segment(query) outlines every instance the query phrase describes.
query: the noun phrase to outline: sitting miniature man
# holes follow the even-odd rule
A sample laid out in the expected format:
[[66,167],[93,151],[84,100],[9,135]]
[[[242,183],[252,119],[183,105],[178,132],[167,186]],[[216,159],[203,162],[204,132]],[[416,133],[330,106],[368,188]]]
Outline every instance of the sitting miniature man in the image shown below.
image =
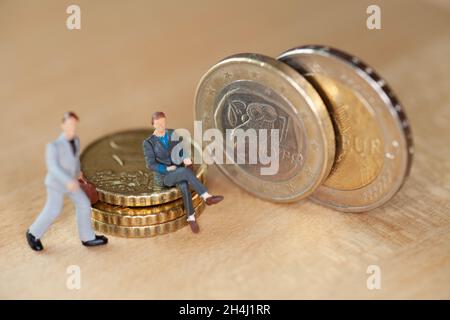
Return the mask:
[[162,112],[154,112],[151,121],[155,129],[152,135],[143,141],[143,149],[146,162],[147,168],[159,175],[165,186],[170,187],[176,185],[180,190],[182,194],[184,207],[187,214],[187,220],[193,233],[199,233],[199,227],[195,218],[195,212],[192,201],[192,196],[189,187],[191,186],[196,192],[203,199],[207,205],[212,205],[222,201],[224,197],[220,195],[210,195],[207,191],[206,187],[199,181],[191,169],[186,168],[192,166],[192,162],[190,158],[184,157],[183,162],[184,166],[175,164],[172,157],[172,150],[180,142],[170,140],[174,129],[166,129],[166,115]]

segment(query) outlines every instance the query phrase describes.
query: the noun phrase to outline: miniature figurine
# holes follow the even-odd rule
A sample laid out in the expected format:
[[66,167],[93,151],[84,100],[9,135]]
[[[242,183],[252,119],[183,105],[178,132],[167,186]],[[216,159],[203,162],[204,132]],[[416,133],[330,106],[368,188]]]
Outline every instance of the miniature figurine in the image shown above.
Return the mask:
[[211,205],[216,204],[225,198],[220,195],[210,195],[205,187],[197,178],[193,172],[189,167],[192,167],[192,160],[188,157],[183,155],[183,164],[176,165],[171,156],[173,148],[180,142],[175,139],[171,139],[174,129],[166,129],[166,115],[159,111],[152,114],[151,122],[155,130],[152,135],[143,141],[143,149],[146,162],[147,168],[159,175],[164,185],[170,187],[176,185],[182,193],[183,201],[187,216],[187,220],[193,233],[199,233],[199,227],[195,217],[195,212],[192,202],[192,196],[189,187],[191,186],[207,205]]
[[80,187],[78,179],[84,179],[80,167],[80,162],[79,158],[80,150],[80,143],[79,139],[76,135],[76,131],[79,118],[74,112],[66,112],[63,116],[61,127],[63,131],[58,139],[47,145],[46,152],[46,163],[48,172],[45,180],[45,184],[47,189],[47,200],[44,208],[37,218],[26,233],[26,238],[32,250],[39,251],[43,250],[43,246],[40,240],[53,221],[58,217],[62,210],[64,197],[66,194],[73,202],[76,209],[78,230],[80,239],[84,246],[95,246],[107,244],[108,240],[105,236],[96,235],[93,230],[91,223],[91,204],[89,199]]

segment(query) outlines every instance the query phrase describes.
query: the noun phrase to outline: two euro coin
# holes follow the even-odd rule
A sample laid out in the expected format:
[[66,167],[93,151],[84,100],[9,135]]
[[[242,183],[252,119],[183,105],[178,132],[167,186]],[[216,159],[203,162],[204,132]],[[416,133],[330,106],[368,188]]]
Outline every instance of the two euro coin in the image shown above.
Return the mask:
[[[343,51],[324,46],[303,46],[283,52],[277,59],[255,54],[238,54],[224,59],[211,68],[201,79],[196,96],[196,118],[203,121],[204,126],[217,128],[223,131],[227,129],[266,128],[279,130],[279,172],[270,176],[259,175],[261,164],[219,163],[218,168],[233,181],[249,192],[264,199],[280,202],[294,201],[308,197],[321,204],[341,211],[360,212],[371,210],[385,204],[400,189],[409,173],[413,156],[413,143],[410,127],[402,106],[386,82],[370,67],[358,58]],[[224,154],[236,150],[224,148]]]

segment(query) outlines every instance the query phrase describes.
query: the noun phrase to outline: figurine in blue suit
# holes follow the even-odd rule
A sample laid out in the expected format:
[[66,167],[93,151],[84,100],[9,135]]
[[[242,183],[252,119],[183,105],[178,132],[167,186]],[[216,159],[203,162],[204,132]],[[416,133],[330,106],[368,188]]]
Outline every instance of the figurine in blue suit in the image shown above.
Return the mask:
[[191,169],[192,163],[191,158],[183,157],[183,164],[176,165],[172,156],[172,149],[180,142],[176,139],[171,139],[174,129],[166,129],[166,115],[161,111],[153,113],[151,122],[154,127],[154,131],[152,135],[143,141],[143,149],[147,168],[158,174],[166,187],[178,186],[183,196],[183,202],[187,215],[187,220],[193,232],[198,234],[199,228],[195,218],[195,212],[192,202],[192,196],[189,188],[192,187],[200,197],[204,200],[207,205],[212,205],[222,201],[224,197],[220,195],[210,195],[207,191],[206,187],[199,181]]

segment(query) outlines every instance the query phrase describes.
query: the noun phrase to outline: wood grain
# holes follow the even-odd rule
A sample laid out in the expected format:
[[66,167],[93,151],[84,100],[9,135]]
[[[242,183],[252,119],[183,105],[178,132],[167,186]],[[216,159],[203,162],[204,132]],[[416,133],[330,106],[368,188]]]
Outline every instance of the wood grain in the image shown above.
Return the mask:
[[[172,298],[237,299],[360,298],[364,299],[399,298],[450,298],[450,60],[450,8],[445,1],[199,1],[77,1],[82,11],[82,31],[68,31],[65,26],[67,1],[4,1],[0,1],[0,161],[0,233],[0,298],[125,299],[163,299]],[[274,56],[291,47],[309,43],[328,44],[353,53],[369,63],[386,78],[402,101],[410,119],[416,144],[416,153],[411,175],[401,192],[385,206],[366,214],[343,214],[306,201],[285,205],[269,203],[252,197],[227,180],[215,167],[209,167],[208,190],[225,196],[224,204],[208,208],[199,219],[201,234],[193,235],[187,227],[171,234],[149,239],[128,239],[112,238],[107,247],[89,249],[80,245],[77,235],[74,211],[70,202],[43,240],[46,250],[40,254],[30,251],[23,235],[44,204],[44,145],[58,135],[62,111],[73,109],[81,115],[80,136],[84,146],[101,135],[124,129],[148,126],[152,111],[163,110],[168,114],[170,127],[193,128],[193,99],[198,80],[210,66],[225,56],[240,52],[256,52]],[[382,7],[382,30],[370,31],[365,26],[367,6],[374,2]],[[377,264],[382,272],[382,290],[367,290],[367,266]],[[80,265],[82,274],[81,290],[69,290],[66,286],[68,265]]]

